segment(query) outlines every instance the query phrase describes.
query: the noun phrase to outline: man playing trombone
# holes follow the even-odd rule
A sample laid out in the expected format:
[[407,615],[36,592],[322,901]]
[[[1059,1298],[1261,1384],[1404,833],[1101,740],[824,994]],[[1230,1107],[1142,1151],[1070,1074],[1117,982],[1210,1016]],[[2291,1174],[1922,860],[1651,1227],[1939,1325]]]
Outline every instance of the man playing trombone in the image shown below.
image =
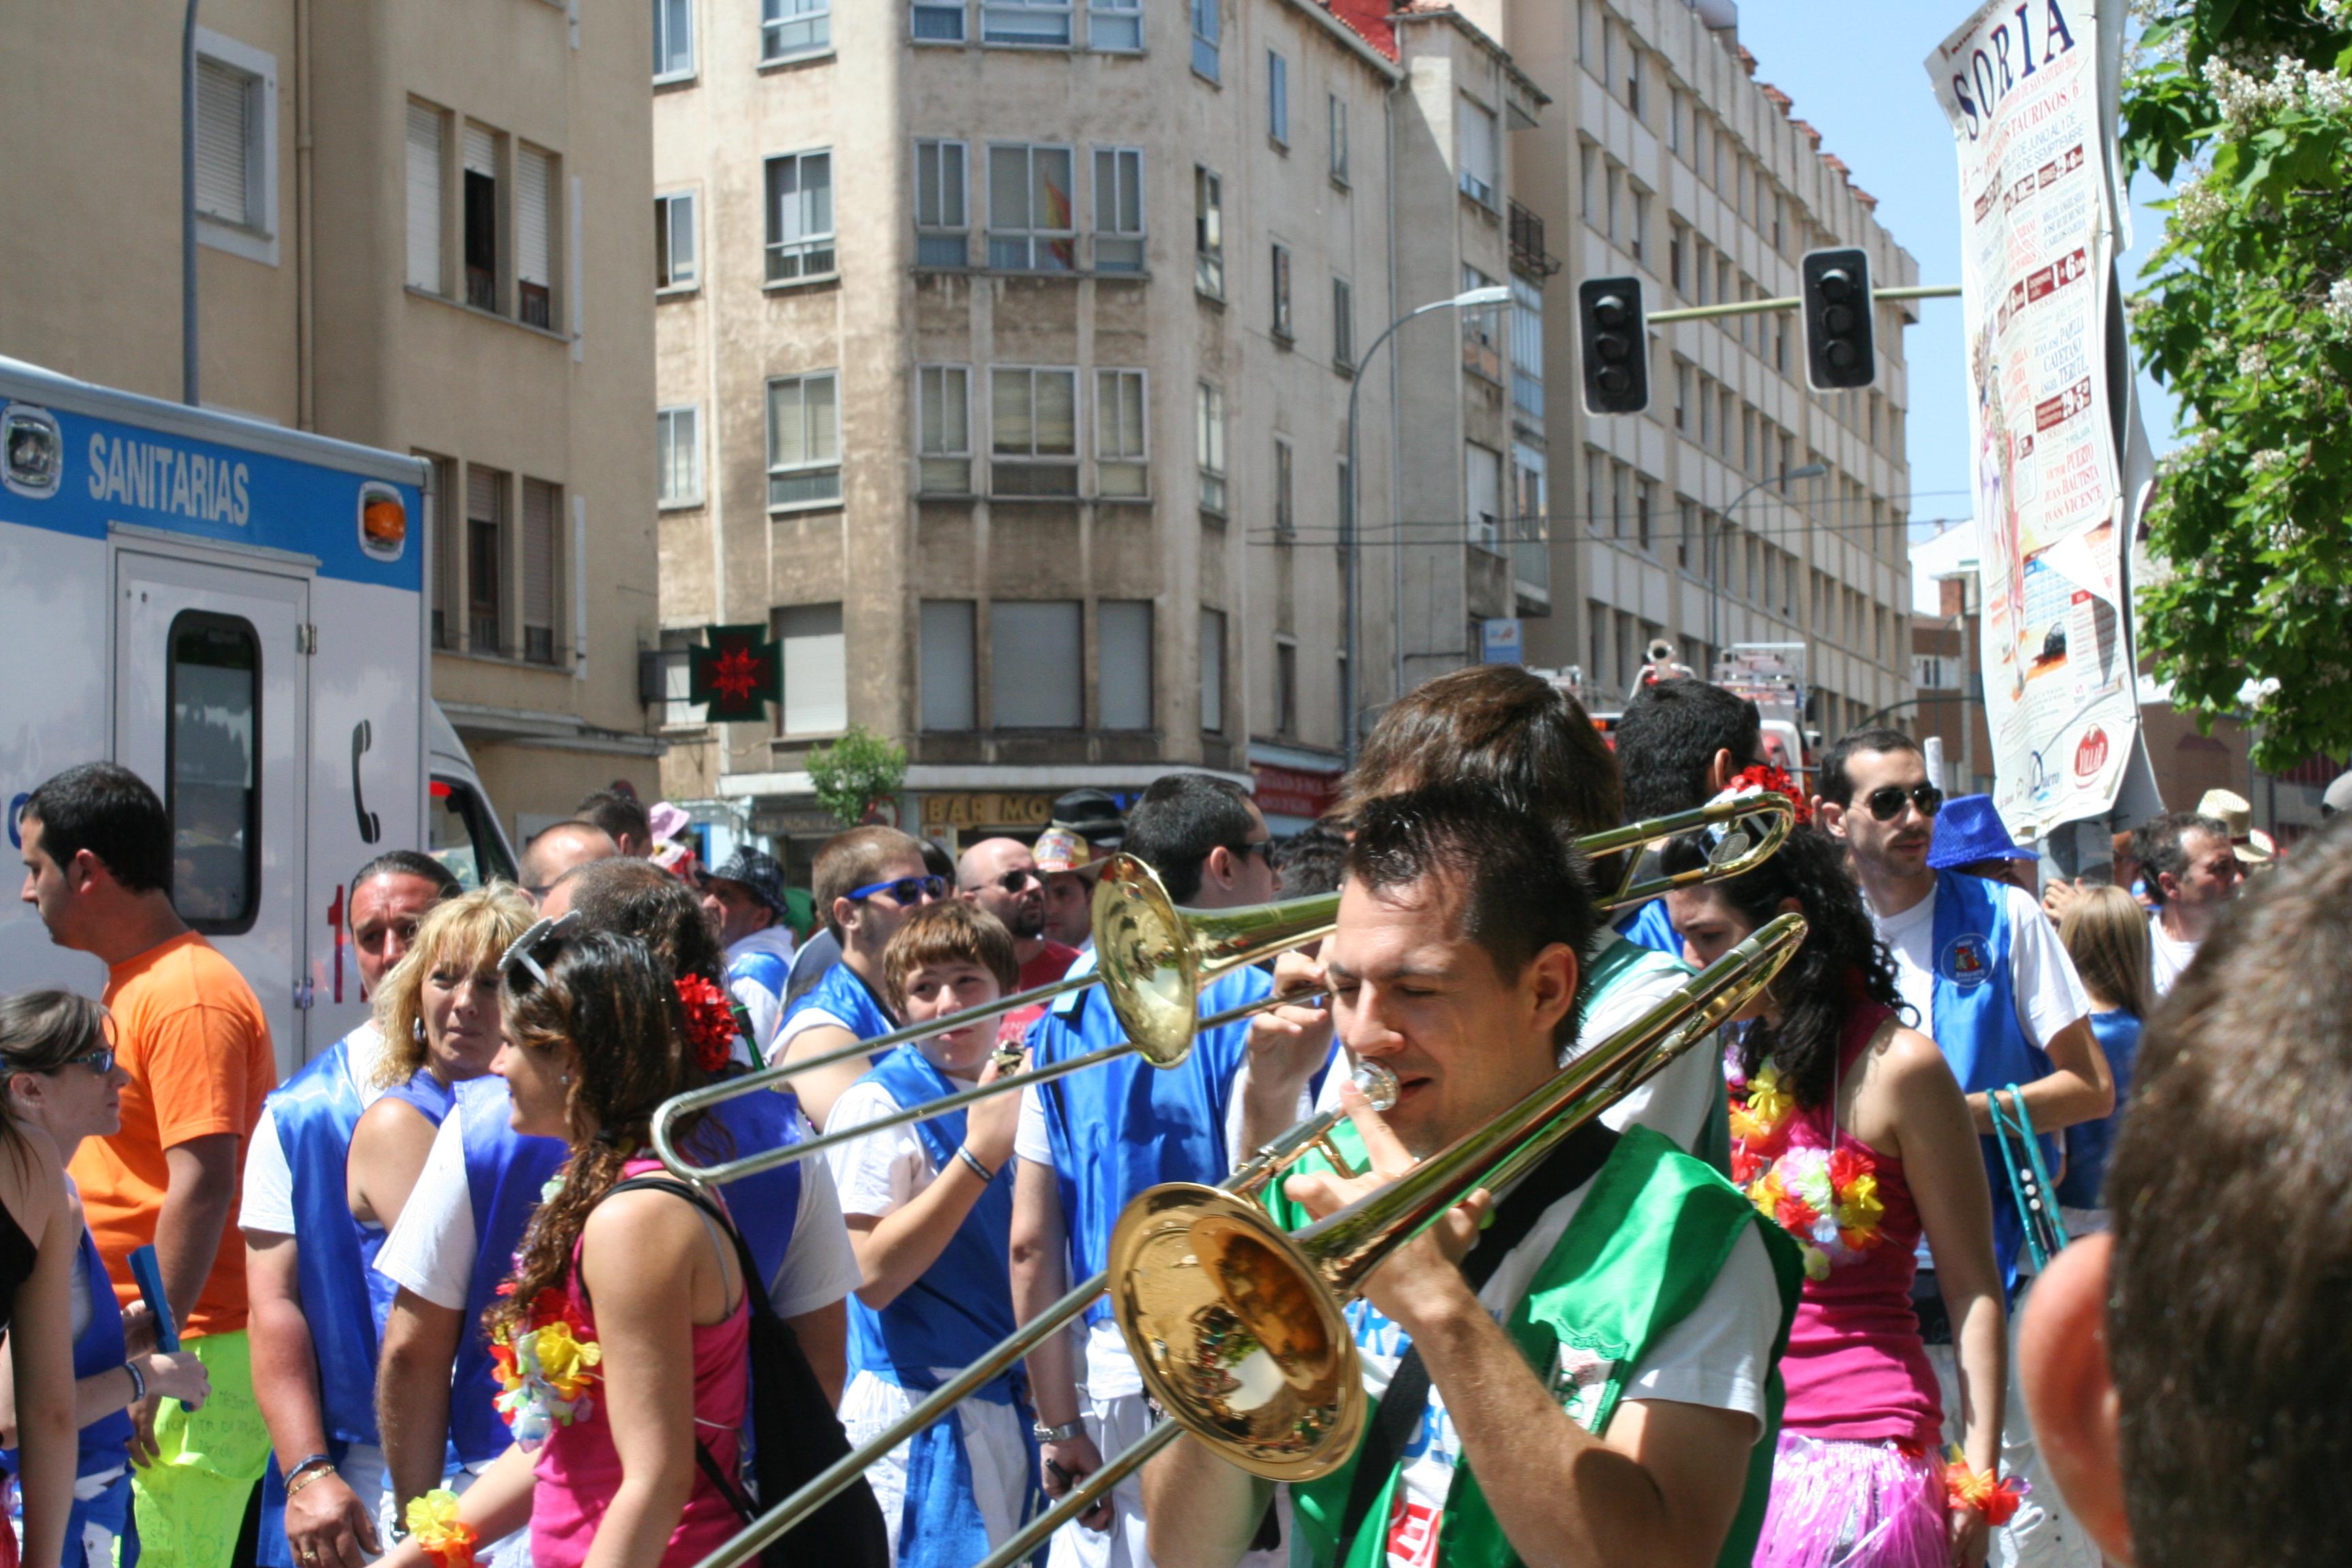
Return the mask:
[[[1776,1365],[1802,1274],[1794,1250],[1727,1182],[1646,1128],[1613,1132],[1593,1120],[1492,1204],[1483,1194],[1452,1211],[1370,1274],[1366,1296],[1345,1308],[1374,1410],[1349,1463],[1292,1490],[1302,1561],[1321,1568],[1497,1568],[1518,1561],[1690,1568],[1748,1561],[1762,1518],[1780,1397]],[[1370,802],[1358,818],[1334,933],[1323,949],[1340,1040],[1395,1074],[1399,1098],[1382,1118],[1351,1087],[1337,1142],[1364,1173],[1345,1175],[1313,1159],[1265,1199],[1277,1223],[1291,1230],[1380,1189],[1547,1083],[1578,1024],[1581,965],[1599,918],[1576,853],[1528,815],[1476,786],[1440,784]],[[1271,1488],[1188,1438],[1152,1462],[1145,1484],[1153,1557],[1165,1568],[1228,1568],[1248,1546]]]

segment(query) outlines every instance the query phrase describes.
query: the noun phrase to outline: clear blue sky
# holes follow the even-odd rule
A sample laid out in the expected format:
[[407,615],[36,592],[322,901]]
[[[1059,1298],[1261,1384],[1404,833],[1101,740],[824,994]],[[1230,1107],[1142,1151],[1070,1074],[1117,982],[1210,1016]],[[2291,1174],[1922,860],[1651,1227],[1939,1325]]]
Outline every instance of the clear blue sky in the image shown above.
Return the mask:
[[[1878,199],[1877,217],[1918,261],[1922,283],[1960,282],[1957,159],[1952,136],[1922,64],[1930,52],[1973,9],[1968,0],[1906,0],[1857,6],[1849,0],[1741,0],[1739,38],[1758,59],[1757,79],[1772,83],[1793,99],[1793,113],[1822,132],[1822,148],[1844,160],[1857,183]],[[1920,304],[1921,321],[1906,333],[1910,375],[1909,455],[1913,497],[1907,510],[1915,521],[1967,516],[1967,420],[1958,300],[1927,300]],[[2133,216],[2135,248],[2123,258],[2122,274],[2126,289],[2160,234],[2162,214],[2139,205]],[[2158,453],[2172,446],[2170,407],[2144,375],[2141,379],[2145,425]],[[2144,180],[2135,205],[2163,193]]]

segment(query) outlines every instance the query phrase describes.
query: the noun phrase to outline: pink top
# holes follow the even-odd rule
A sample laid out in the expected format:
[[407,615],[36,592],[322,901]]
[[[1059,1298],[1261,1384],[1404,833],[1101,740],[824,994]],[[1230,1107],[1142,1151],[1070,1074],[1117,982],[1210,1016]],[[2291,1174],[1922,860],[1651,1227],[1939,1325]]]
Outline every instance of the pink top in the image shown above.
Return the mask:
[[[538,1454],[531,1521],[531,1555],[535,1568],[576,1568],[583,1563],[623,1475],[600,1388],[586,1417],[555,1427]],[[695,1435],[723,1475],[735,1478],[749,1384],[748,1296],[719,1324],[692,1327]],[[690,1568],[738,1531],[740,1521],[696,1461],[692,1492],[660,1561],[665,1568]],[[593,1320],[580,1279],[578,1243],[566,1290],[593,1332]],[[633,1176],[660,1168],[657,1160],[630,1161],[624,1174]]]
[[[1922,1225],[1899,1160],[1881,1153],[1846,1131],[1833,1131],[1834,1093],[1832,1105],[1795,1111],[1789,1130],[1788,1147],[1856,1151],[1873,1161],[1883,1210],[1878,1242],[1852,1261],[1833,1263],[1823,1279],[1806,1279],[1781,1366],[1786,1395],[1782,1431],[1819,1439],[1901,1442],[1934,1453],[1941,1443],[1942,1415],[1938,1383],[1927,1359],[1909,1298]],[[1851,1016],[1841,1048],[1840,1074],[1849,1071],[1890,1013],[1876,1003],[1863,1002]]]

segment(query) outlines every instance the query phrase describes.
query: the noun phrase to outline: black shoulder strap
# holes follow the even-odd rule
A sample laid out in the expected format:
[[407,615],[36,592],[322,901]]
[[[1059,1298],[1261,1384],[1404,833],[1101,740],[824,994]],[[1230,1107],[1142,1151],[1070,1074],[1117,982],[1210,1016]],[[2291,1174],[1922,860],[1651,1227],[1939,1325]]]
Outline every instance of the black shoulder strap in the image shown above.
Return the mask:
[[[1620,1135],[1595,1119],[1580,1128],[1496,1205],[1490,1222],[1460,1266],[1473,1292],[1482,1289],[1507,1256],[1522,1242],[1546,1210],[1591,1179],[1613,1151]],[[1342,1560],[1426,1410],[1431,1381],[1417,1346],[1410,1346],[1397,1365],[1360,1452],[1338,1536]]]

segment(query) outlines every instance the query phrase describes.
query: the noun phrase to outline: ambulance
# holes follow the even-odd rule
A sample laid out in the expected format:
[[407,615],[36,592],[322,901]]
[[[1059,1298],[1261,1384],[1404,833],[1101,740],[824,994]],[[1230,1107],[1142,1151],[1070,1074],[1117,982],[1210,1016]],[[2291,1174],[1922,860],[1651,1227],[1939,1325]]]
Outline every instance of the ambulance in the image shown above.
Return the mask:
[[[513,874],[514,857],[463,745],[430,697],[429,517],[423,461],[215,411],[129,395],[0,357],[0,780],[14,874],[20,808],[35,785],[74,763],[109,759],[135,770],[164,800],[174,835],[173,900],[179,914],[239,967],[267,1013],[281,1076],[331,1045],[367,1015],[346,921],[350,875],[373,856],[395,847],[425,848],[469,884]],[[31,906],[13,900],[0,915],[0,993],[56,984],[98,995],[107,976],[97,959],[55,947]]]

